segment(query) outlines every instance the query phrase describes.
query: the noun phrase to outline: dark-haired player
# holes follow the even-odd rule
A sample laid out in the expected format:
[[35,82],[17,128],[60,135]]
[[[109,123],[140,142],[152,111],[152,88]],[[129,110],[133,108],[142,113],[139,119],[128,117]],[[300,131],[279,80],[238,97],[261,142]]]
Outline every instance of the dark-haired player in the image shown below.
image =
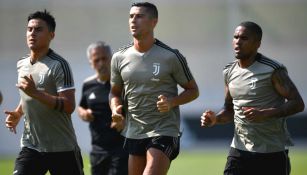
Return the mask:
[[210,110],[205,111],[201,117],[201,126],[208,127],[218,124],[222,124],[234,121],[235,126],[234,135],[228,157],[224,173],[226,175],[288,175],[290,171],[290,164],[287,147],[292,145],[291,139],[287,129],[286,121],[287,117],[304,110],[304,103],[296,87],[289,77],[285,66],[276,61],[257,52],[261,44],[262,30],[256,23],[247,21],[239,24],[235,30],[233,40],[233,47],[235,54],[236,60],[225,67],[223,72],[225,83],[225,97],[224,108],[217,114]]
[[[133,37],[133,43],[114,54],[111,63],[111,85],[110,102],[113,118],[115,122],[121,122],[126,118],[126,126],[124,133],[126,138],[124,148],[129,152],[129,174],[138,175],[146,174],[149,175],[166,175],[171,162],[179,154],[179,139],[180,117],[179,106],[189,102],[197,98],[199,93],[197,85],[191,73],[186,60],[179,51],[171,48],[154,37],[154,29],[158,21],[158,12],[156,6],[150,3],[144,2],[133,4],[130,10],[129,25],[130,31]],[[177,87],[178,84],[184,89],[179,95]]]
[[71,114],[75,108],[75,92],[73,76],[69,65],[66,60],[49,48],[50,43],[55,35],[55,29],[56,25],[54,17],[46,11],[37,11],[29,15],[26,36],[30,54],[26,57],[18,61],[17,65],[18,77],[18,82],[16,86],[19,88],[21,100],[15,111],[4,111],[7,115],[6,121],[6,125],[11,131],[16,133],[16,126],[23,115],[24,117],[24,131],[21,140],[21,151],[15,162],[14,175],[40,175],[45,174],[48,170],[51,174],[60,175],[79,175],[83,174],[83,166],[82,159],[76,138],[71,118]]

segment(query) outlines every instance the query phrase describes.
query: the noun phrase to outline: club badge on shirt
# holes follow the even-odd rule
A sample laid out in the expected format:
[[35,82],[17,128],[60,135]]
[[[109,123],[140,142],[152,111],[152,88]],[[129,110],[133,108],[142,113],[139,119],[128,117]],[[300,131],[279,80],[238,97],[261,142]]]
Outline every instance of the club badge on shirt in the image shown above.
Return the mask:
[[153,63],[153,72],[152,72],[154,76],[154,77],[151,78],[152,81],[159,82],[160,80],[160,79],[156,77],[160,72],[160,63]]
[[256,92],[253,92],[252,90],[256,89],[256,83],[258,80],[258,79],[254,77],[250,79],[249,86],[251,90],[251,91],[250,90],[248,94],[251,95],[256,95]]
[[44,82],[44,74],[42,73],[40,73],[39,76],[38,84],[42,85]]
[[153,63],[153,69],[154,67],[153,73],[156,77],[159,73],[160,71],[160,63]]

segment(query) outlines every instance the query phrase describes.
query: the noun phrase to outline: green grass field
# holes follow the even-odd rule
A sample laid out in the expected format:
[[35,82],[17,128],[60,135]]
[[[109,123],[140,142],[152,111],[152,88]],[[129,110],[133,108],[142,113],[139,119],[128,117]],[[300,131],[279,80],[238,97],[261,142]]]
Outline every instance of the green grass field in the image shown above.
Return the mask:
[[[182,151],[177,159],[174,160],[168,173],[168,175],[206,175],[204,174],[213,175],[221,175],[223,171],[226,160],[227,152],[228,150],[208,150],[204,151]],[[306,164],[307,160],[307,149],[296,149],[290,151],[291,165],[292,170],[290,175],[303,175],[307,174],[307,168]],[[1,175],[8,175],[12,174],[14,163],[14,158],[8,157],[0,157],[0,169]],[[87,155],[84,155],[84,167],[85,175],[90,175],[89,167],[89,160]]]

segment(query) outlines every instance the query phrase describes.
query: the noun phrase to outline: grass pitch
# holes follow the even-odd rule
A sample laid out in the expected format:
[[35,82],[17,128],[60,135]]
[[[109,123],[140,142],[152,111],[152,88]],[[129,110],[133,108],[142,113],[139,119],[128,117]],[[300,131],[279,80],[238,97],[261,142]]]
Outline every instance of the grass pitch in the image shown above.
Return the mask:
[[[180,154],[172,163],[168,175],[201,175],[205,174],[212,175],[219,175],[223,174],[223,171],[226,161],[228,150],[205,150],[189,151],[185,150],[180,153]],[[307,149],[296,149],[290,150],[291,168],[291,175],[302,175],[306,173],[307,169],[306,165],[307,159]],[[0,169],[1,175],[8,175],[12,174],[14,165],[15,157],[6,157],[0,156]],[[84,169],[85,175],[90,175],[90,166],[89,162],[88,155],[83,155],[84,163]]]

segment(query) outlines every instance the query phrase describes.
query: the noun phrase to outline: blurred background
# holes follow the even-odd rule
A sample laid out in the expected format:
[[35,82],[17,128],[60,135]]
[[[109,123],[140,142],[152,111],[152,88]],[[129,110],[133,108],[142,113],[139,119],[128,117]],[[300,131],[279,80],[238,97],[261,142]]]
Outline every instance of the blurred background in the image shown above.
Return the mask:
[[[191,103],[181,107],[182,115],[182,128],[184,132],[182,143],[185,149],[199,147],[203,149],[208,149],[202,145],[228,147],[233,133],[231,124],[207,129],[200,129],[199,117],[207,107],[217,111],[222,107],[224,100],[224,87],[222,73],[223,67],[234,59],[231,45],[234,29],[241,21],[250,20],[259,24],[263,30],[263,38],[260,52],[267,56],[275,59],[287,66],[289,73],[307,104],[307,80],[306,75],[307,57],[307,0],[174,0],[151,0],[159,9],[159,21],[155,31],[155,37],[172,47],[178,49],[186,57],[192,72],[200,88],[200,97]],[[68,1],[58,0],[0,0],[0,89],[4,97],[0,110],[14,110],[19,101],[19,95],[15,84],[17,80],[16,64],[17,60],[29,53],[26,43],[26,37],[27,15],[35,11],[46,9],[54,15],[57,25],[55,38],[50,47],[69,61],[73,72],[75,83],[77,104],[79,103],[82,83],[85,78],[93,74],[86,57],[86,48],[91,42],[102,40],[110,44],[114,51],[132,41],[128,27],[128,19],[130,6],[133,1],[125,0],[72,0]],[[12,134],[5,127],[5,115],[1,111],[0,118],[0,155],[17,155],[19,149],[19,142],[23,127],[23,122],[19,124],[16,135]],[[306,111],[288,120],[290,130],[297,145],[306,145],[307,135],[306,126],[307,118]],[[80,120],[75,111],[72,117],[79,144],[83,152],[87,153],[90,149],[90,141],[88,124]]]

